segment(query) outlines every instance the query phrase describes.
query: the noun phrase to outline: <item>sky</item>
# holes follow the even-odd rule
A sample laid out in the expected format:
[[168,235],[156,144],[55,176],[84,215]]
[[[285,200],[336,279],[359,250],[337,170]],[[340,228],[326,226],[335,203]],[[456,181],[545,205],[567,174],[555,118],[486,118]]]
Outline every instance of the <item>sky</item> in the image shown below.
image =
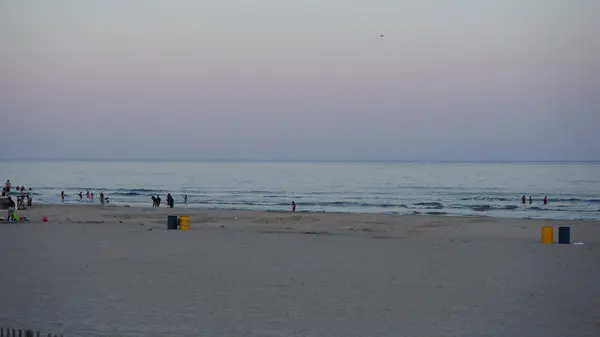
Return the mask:
[[315,160],[378,160],[577,161],[600,160],[600,0],[466,0],[444,1],[420,0],[245,0],[164,0],[0,0],[0,123],[4,140],[0,145],[0,159]]

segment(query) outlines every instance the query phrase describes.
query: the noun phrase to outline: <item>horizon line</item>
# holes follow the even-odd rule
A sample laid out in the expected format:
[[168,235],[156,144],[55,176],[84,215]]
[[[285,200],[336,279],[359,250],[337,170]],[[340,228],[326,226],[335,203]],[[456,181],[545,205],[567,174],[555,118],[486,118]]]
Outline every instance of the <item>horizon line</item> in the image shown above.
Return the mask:
[[104,158],[100,159],[82,158],[77,159],[75,158],[70,159],[64,158],[60,159],[42,158],[0,158],[0,162],[185,162],[194,163],[192,162],[205,163],[495,163],[499,164],[504,163],[600,163],[600,160],[367,160],[320,160],[280,159],[114,159]]

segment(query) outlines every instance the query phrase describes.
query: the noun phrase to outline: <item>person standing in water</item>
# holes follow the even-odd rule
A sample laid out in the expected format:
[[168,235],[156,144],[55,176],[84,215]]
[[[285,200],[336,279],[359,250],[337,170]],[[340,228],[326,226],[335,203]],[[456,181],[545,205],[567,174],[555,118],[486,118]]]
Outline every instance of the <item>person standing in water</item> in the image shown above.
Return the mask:
[[103,207],[105,199],[103,192],[101,192],[99,198],[100,198],[100,202]]
[[531,206],[532,202],[532,198],[530,195],[529,199],[529,203]]
[[547,196],[545,196],[543,201],[544,205],[547,205],[548,204],[548,200]]
[[188,195],[186,193],[184,196],[184,204],[187,204],[188,199]]
[[526,204],[526,197],[524,194],[521,199],[522,203],[522,204]]
[[161,199],[159,195],[156,196],[157,206],[155,207],[159,208],[160,207]]
[[296,210],[296,205],[294,201],[292,201],[291,208],[292,206],[292,211],[295,212]]
[[65,195],[64,191],[61,191],[61,201],[64,202]]

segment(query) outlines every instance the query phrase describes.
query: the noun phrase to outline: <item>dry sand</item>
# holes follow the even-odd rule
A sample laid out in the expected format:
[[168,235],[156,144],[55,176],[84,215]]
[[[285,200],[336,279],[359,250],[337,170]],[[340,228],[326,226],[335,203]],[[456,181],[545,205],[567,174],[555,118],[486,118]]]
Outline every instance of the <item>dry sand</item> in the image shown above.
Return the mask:
[[[31,220],[24,224],[0,223],[0,327],[29,328],[72,336],[477,336],[600,336],[600,222],[595,222],[359,214],[297,213],[184,209],[165,209],[81,206],[40,206],[20,213]],[[541,225],[571,225],[573,241],[584,241],[586,245],[544,245],[539,242]],[[191,231],[166,231],[167,214],[191,215]],[[41,216],[47,216],[50,222],[42,223]]]

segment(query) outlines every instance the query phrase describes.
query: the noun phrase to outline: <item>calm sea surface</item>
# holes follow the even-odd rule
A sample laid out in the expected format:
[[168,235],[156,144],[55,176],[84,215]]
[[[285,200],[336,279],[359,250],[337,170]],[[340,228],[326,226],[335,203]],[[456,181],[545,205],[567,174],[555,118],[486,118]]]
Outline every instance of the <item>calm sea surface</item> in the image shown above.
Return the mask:
[[[482,215],[497,217],[577,219],[600,219],[600,163],[364,163],[182,162],[67,162],[1,161],[0,166],[1,179],[10,179],[13,186],[23,185],[34,190],[35,203],[60,203],[60,193],[64,190],[67,195],[64,203],[100,203],[96,200],[79,200],[77,193],[89,190],[98,195],[101,190],[108,196],[111,205],[151,206],[150,196],[159,194],[164,201],[168,191],[174,196],[177,207],[225,208],[271,210],[289,210],[292,200],[298,204],[298,211],[362,212],[397,213],[401,214]],[[533,204],[522,205],[519,198],[524,194],[533,197]],[[183,194],[188,194],[188,205],[183,205]],[[544,205],[541,200],[547,195],[551,203]]]

